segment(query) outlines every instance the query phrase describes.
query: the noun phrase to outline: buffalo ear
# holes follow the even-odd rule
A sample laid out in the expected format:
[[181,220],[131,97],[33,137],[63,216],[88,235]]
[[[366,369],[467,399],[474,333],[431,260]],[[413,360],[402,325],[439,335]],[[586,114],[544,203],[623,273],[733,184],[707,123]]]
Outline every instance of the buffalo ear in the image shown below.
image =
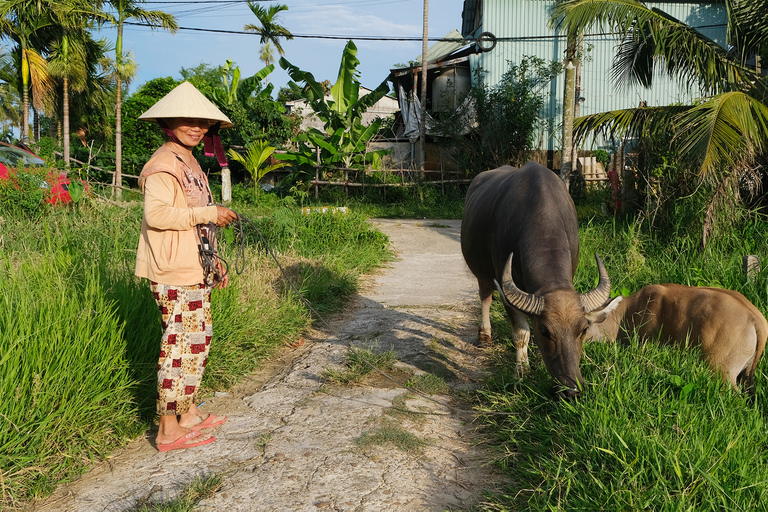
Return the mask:
[[591,325],[594,324],[600,324],[604,322],[616,309],[624,297],[618,296],[610,301],[604,308],[594,311],[587,313],[585,317]]

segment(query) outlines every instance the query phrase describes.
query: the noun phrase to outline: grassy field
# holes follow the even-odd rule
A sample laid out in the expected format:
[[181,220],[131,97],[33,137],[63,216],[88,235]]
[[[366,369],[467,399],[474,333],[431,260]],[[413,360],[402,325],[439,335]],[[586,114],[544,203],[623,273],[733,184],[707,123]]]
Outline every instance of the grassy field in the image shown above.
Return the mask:
[[[549,392],[552,382],[535,347],[532,351],[531,376],[516,380],[509,362],[514,360],[514,349],[509,343],[509,328],[502,309],[495,303],[493,325],[498,345],[493,355],[495,373],[478,399],[490,440],[499,450],[498,466],[513,481],[502,494],[488,496],[484,510],[676,510],[764,510],[768,499],[768,409],[768,374],[764,357],[757,370],[755,397],[733,391],[712,375],[694,351],[685,352],[635,341],[628,346],[603,343],[585,344],[581,367],[589,388],[580,401],[553,401]],[[757,254],[765,263],[768,221],[758,216],[745,217],[737,228],[712,240],[704,251],[700,250],[695,230],[687,236],[664,237],[651,234],[634,220],[600,217],[580,218],[581,253],[575,288],[582,292],[594,286],[597,273],[593,253],[600,253],[611,277],[614,295],[630,293],[647,284],[668,282],[723,287],[740,291],[765,314],[768,310],[765,270],[749,282],[742,272],[742,255]]]
[[[532,346],[530,375],[523,379],[514,378],[508,324],[497,301],[492,311],[496,346],[490,350],[493,374],[475,398],[484,432],[498,455],[494,462],[511,482],[503,492],[486,496],[481,510],[763,510],[768,499],[768,447],[765,440],[768,374],[764,360],[757,369],[755,398],[731,391],[713,377],[696,355],[633,342],[630,346],[596,343],[585,345],[581,368],[589,387],[581,401],[554,401],[548,393],[552,382]],[[103,202],[87,202],[77,206],[35,213],[3,212],[0,216],[0,273],[4,282],[0,315],[0,455],[0,508],[11,508],[51,492],[58,485],[147,430],[154,421],[154,394],[159,316],[146,283],[132,276],[142,211],[139,203],[120,208]],[[389,192],[386,201],[337,195],[312,204],[349,206],[347,215],[301,215],[298,201],[267,195],[234,204],[234,208],[258,227],[293,282],[322,314],[339,310],[358,285],[358,277],[389,257],[384,236],[370,229],[366,217],[461,218],[464,191],[452,190],[444,196],[433,187]],[[593,288],[598,278],[593,253],[600,253],[610,275],[614,294],[628,294],[647,284],[665,282],[726,287],[740,291],[764,313],[768,312],[767,271],[748,281],[741,271],[743,255],[754,254],[768,262],[768,221],[759,215],[744,216],[734,229],[718,233],[702,251],[696,229],[659,233],[633,218],[602,216],[598,204],[579,204],[581,259],[575,282],[578,292]],[[242,228],[222,232],[222,250],[233,274],[230,287],[214,293],[215,340],[204,382],[204,393],[227,389],[283,344],[295,340],[312,321],[312,316],[287,285],[253,225],[245,223]]]

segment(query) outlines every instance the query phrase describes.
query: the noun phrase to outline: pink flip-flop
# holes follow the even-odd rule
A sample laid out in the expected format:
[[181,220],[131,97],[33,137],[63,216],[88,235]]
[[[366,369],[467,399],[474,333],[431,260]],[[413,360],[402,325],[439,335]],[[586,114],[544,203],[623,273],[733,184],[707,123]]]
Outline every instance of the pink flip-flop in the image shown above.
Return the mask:
[[184,449],[207,444],[215,441],[215,437],[211,436],[201,441],[192,442],[198,437],[206,435],[194,430],[189,433],[182,436],[176,440],[170,443],[156,443],[158,451],[165,452],[177,449]]
[[217,416],[210,413],[203,421],[195,425],[186,428],[192,429],[193,431],[211,428],[213,428],[223,424],[228,420],[227,416]]

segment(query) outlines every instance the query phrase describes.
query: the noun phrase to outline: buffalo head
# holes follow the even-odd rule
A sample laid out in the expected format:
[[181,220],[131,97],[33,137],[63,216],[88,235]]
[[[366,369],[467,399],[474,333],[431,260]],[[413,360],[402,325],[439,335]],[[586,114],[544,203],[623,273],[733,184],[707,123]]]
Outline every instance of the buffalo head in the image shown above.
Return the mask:
[[610,299],[610,280],[601,259],[595,253],[599,274],[599,281],[596,288],[584,294],[579,294],[571,288],[555,290],[542,294],[527,293],[516,286],[512,277],[512,266],[513,254],[510,254],[502,274],[502,284],[495,283],[507,307],[511,307],[527,315],[531,321],[534,338],[550,375],[556,380],[559,386],[557,394],[562,397],[572,398],[578,395],[584,383],[579,367],[583,341],[588,329],[594,322],[603,322],[609,313],[604,307]]

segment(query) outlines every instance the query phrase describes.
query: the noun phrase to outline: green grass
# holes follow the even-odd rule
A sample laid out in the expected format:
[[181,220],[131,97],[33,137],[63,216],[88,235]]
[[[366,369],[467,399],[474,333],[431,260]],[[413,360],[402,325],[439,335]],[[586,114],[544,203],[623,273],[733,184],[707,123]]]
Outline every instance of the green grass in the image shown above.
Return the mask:
[[[509,327],[502,308],[495,303],[492,312],[494,335],[500,346],[489,353],[495,369],[484,390],[478,396],[485,428],[498,448],[498,465],[511,479],[506,491],[489,497],[485,510],[762,510],[768,496],[768,424],[765,406],[768,380],[764,358],[757,369],[755,396],[733,391],[712,374],[694,350],[686,352],[634,341],[628,345],[596,343],[585,345],[580,369],[588,384],[586,394],[577,401],[555,401],[550,394],[552,382],[534,345],[531,349],[531,375],[517,380],[509,363],[516,357],[509,341]],[[713,238],[703,251],[694,229],[687,236],[650,233],[640,222],[597,216],[580,220],[581,255],[575,285],[580,292],[594,287],[598,278],[593,253],[599,252],[611,277],[612,294],[628,294],[648,284],[670,282],[692,285],[720,286],[740,291],[765,314],[768,309],[765,270],[749,282],[741,271],[743,255],[757,254],[765,263],[768,223],[760,217],[748,218],[733,232]]]
[[213,475],[211,476],[202,476],[196,478],[180,492],[178,496],[172,500],[146,503],[141,503],[136,506],[131,508],[129,512],[190,512],[196,508],[196,505],[205,499],[212,497],[221,488],[223,480],[223,475]]
[[359,383],[376,370],[385,371],[391,370],[396,362],[396,354],[393,349],[383,351],[372,348],[360,347],[350,347],[346,357],[343,370],[339,370],[334,368],[326,368],[321,375],[326,381],[343,385]]
[[405,452],[418,454],[422,452],[427,442],[399,425],[396,421],[388,420],[385,418],[381,420],[382,425],[369,431],[365,432],[354,441],[360,449],[368,449],[379,446],[383,447],[390,446]]

